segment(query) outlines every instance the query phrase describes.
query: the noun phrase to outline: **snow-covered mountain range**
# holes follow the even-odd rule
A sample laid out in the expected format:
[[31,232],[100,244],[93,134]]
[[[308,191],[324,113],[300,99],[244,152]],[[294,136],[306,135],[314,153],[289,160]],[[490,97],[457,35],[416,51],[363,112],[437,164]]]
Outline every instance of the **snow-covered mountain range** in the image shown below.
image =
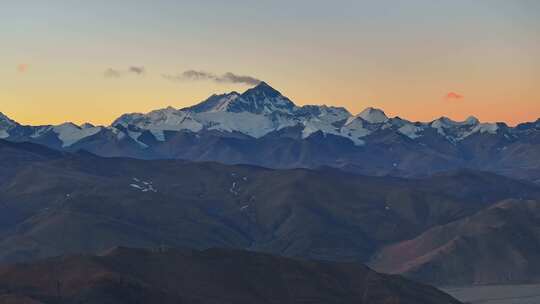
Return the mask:
[[[440,159],[441,163],[452,162],[456,156],[460,166],[478,157],[480,152],[469,151],[467,147],[473,146],[492,157],[494,153],[501,153],[517,143],[536,143],[540,137],[540,120],[511,127],[503,123],[482,123],[473,116],[461,122],[442,117],[430,122],[414,122],[397,117],[390,118],[380,109],[368,108],[355,116],[342,107],[307,105],[299,107],[265,82],[240,94],[236,92],[212,96],[197,105],[181,109],[170,107],[144,114],[140,113],[123,114],[109,126],[77,125],[71,123],[41,126],[23,126],[0,113],[0,138],[12,141],[30,141],[58,149],[71,150],[83,149],[105,156],[125,156],[145,158],[183,158],[199,160],[214,160],[232,163],[246,163],[277,167],[314,166],[327,165],[340,167],[365,166],[365,162],[377,157],[366,152],[387,154],[392,150],[379,151],[386,148],[403,153],[385,160],[383,172],[400,169],[405,161],[411,161],[410,152],[428,156],[421,161],[428,161],[433,157]],[[271,160],[261,161],[249,154],[260,153],[261,148],[272,152]],[[432,164],[432,168],[441,164]]]
[[[340,107],[319,106],[309,105],[300,107],[264,82],[242,94],[236,92],[220,95],[214,95],[197,105],[179,110],[172,108],[161,109],[145,114],[136,113],[123,115],[112,124],[113,128],[120,126],[130,130],[129,135],[136,141],[143,130],[149,130],[157,140],[165,140],[163,131],[173,131],[188,130],[194,132],[198,132],[202,130],[216,130],[226,132],[238,132],[255,138],[259,138],[275,131],[297,126],[302,129],[302,138],[306,138],[316,132],[340,136],[348,139],[357,145],[365,144],[363,138],[380,129],[391,129],[412,139],[418,138],[428,129],[435,129],[443,136],[451,141],[458,141],[478,132],[495,134],[499,128],[499,124],[491,123],[480,123],[477,118],[471,117],[463,122],[456,122],[444,117],[428,123],[415,123],[399,118],[388,118],[381,109],[368,108],[357,115],[353,115],[344,108]],[[507,127],[503,123],[500,127]]]

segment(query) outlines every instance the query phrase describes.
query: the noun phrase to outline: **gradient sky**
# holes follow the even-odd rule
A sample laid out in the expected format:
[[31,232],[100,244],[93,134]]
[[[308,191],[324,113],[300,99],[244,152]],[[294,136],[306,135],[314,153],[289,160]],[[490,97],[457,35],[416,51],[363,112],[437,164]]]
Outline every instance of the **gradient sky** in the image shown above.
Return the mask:
[[[505,121],[511,124],[540,118],[540,1],[532,0],[433,0],[329,1],[313,0],[281,1],[201,0],[197,1],[77,0],[21,0],[2,3],[0,10],[0,111],[21,123],[30,124],[60,123],[66,121],[107,124],[124,112],[143,112],[167,106],[182,107],[196,103],[214,93],[245,90],[249,86],[209,81],[169,81],[161,76],[197,70],[218,74],[229,72],[256,77],[267,82],[298,104],[321,104],[345,106],[354,114],[369,106],[383,108],[388,115],[426,121],[445,115],[458,120],[472,114],[484,121]],[[125,72],[131,66],[145,67],[144,75]],[[120,71],[120,77],[104,77],[106,69]]]

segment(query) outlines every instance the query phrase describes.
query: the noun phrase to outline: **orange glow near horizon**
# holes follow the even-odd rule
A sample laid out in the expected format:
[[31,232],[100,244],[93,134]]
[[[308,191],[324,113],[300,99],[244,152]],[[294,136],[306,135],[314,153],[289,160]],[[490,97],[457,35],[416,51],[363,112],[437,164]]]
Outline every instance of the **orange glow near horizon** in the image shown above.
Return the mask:
[[[16,100],[18,102],[0,103],[0,112],[22,124],[36,125],[49,124],[58,124],[68,121],[80,124],[86,122],[101,125],[107,125],[124,113],[139,112],[144,113],[169,106],[180,108],[195,104],[215,93],[222,93],[234,90],[240,92],[248,88],[244,86],[232,86],[209,84],[185,84],[163,83],[154,88],[145,88],[140,84],[118,84],[107,82],[102,90],[96,88],[84,89],[75,87],[60,89],[54,87],[31,90],[4,92],[0,100]],[[321,104],[346,107],[353,115],[370,106],[380,108],[390,117],[398,116],[413,121],[431,121],[443,116],[460,121],[472,115],[484,122],[505,122],[510,125],[540,119],[540,97],[531,94],[527,96],[508,93],[502,96],[480,92],[467,91],[467,96],[441,98],[441,93],[433,89],[427,97],[419,92],[411,90],[405,94],[395,94],[392,90],[368,91],[352,87],[346,89],[317,87],[313,91],[309,85],[289,84],[285,83],[281,86],[268,82],[298,105]]]
[[[190,2],[161,0],[131,3],[132,9],[126,10],[125,1],[57,1],[45,4],[40,0],[7,3],[0,11],[0,30],[2,34],[2,55],[0,59],[0,112],[23,124],[58,124],[67,121],[108,125],[123,113],[149,111],[170,106],[181,108],[200,102],[212,94],[246,90],[248,86],[206,77],[189,81],[172,81],[162,75],[177,75],[189,70],[206,71],[211,75],[225,75],[229,72],[264,80],[298,105],[321,104],[345,107],[354,115],[369,106],[383,109],[390,116],[397,116],[414,121],[429,121],[444,116],[460,121],[472,115],[485,122],[505,122],[510,125],[540,119],[540,2],[523,0],[507,1],[429,1],[421,0],[399,1],[298,0],[292,3],[281,0],[252,2],[248,6],[243,0]],[[221,11],[216,16],[208,11]]]

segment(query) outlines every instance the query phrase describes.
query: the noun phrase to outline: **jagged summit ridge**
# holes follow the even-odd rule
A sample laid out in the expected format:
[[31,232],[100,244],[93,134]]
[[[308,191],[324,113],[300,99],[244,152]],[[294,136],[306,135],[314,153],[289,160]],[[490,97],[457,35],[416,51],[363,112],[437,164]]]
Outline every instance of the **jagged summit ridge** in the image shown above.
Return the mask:
[[297,108],[295,104],[265,82],[262,82],[255,87],[250,89],[242,94],[236,92],[232,92],[227,94],[213,95],[206,100],[194,106],[186,108],[184,110],[198,113],[205,112],[231,112],[236,113],[243,112],[247,112],[255,114],[270,114],[276,112],[282,112],[290,114]]

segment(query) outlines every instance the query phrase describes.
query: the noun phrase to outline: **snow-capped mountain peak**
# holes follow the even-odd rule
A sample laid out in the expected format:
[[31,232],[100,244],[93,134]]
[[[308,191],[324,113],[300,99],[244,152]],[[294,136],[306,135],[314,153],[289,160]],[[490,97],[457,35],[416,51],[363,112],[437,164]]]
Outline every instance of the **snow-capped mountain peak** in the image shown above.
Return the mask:
[[0,139],[8,138],[10,135],[9,131],[19,126],[19,124],[2,113],[0,111]]
[[443,116],[438,119],[434,120],[431,124],[431,126],[438,129],[439,128],[447,128],[445,129],[451,128],[467,126],[474,126],[480,124],[480,122],[477,118],[473,116],[469,116],[466,120],[462,121],[455,121],[447,117]]
[[464,122],[465,124],[472,125],[476,125],[480,124],[480,123],[479,119],[473,116],[469,116]]
[[196,113],[221,112],[227,112],[236,113],[247,112],[259,115],[269,115],[277,112],[281,112],[290,114],[297,108],[292,101],[264,82],[263,82],[241,94],[234,92],[226,94],[217,95],[213,95],[206,100],[194,106],[182,109],[184,110]]
[[436,129],[438,133],[448,139],[449,141],[454,142],[462,140],[474,134],[478,133],[482,133],[497,134],[499,129],[499,125],[495,123],[481,123],[475,116],[470,116],[463,121],[455,121],[451,119],[446,117],[442,117],[434,121],[429,124],[432,128]]
[[462,123],[453,120],[447,117],[443,116],[431,122],[430,126],[435,129],[437,129],[438,133],[444,136],[446,136],[447,130],[453,128],[459,127]]
[[265,82],[263,81],[254,87],[249,89],[242,94],[245,97],[252,95],[256,95],[260,98],[273,98],[278,97],[283,95],[278,91]]
[[55,126],[51,129],[57,134],[59,139],[62,141],[62,147],[68,147],[79,141],[84,138],[91,136],[99,132],[103,127],[90,127],[86,125],[84,128],[70,122]]
[[232,112],[249,112],[255,114],[270,114],[274,112],[281,112],[290,114],[297,109],[296,105],[290,100],[279,92],[264,82],[262,82],[254,88],[249,89],[242,94],[229,105],[228,110]]
[[1,112],[0,113],[0,129],[2,129],[16,126],[19,123],[17,123],[5,115]]
[[382,110],[370,107],[368,107],[356,116],[361,118],[367,122],[375,124],[379,123],[383,123],[387,121],[388,121],[388,117],[386,115]]

